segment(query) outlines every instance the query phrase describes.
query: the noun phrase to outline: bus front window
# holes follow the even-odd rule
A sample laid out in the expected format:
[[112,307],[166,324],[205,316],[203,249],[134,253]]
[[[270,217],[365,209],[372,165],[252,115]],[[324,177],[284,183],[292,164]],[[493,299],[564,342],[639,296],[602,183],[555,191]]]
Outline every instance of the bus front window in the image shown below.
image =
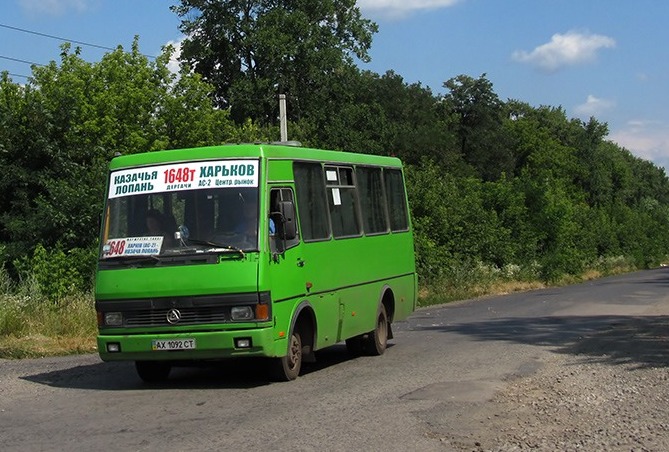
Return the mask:
[[149,256],[197,253],[213,246],[227,247],[248,251],[258,250],[258,187],[230,188],[221,188],[188,190],[123,196],[109,199],[105,215],[102,246],[100,258],[105,259],[124,256]]

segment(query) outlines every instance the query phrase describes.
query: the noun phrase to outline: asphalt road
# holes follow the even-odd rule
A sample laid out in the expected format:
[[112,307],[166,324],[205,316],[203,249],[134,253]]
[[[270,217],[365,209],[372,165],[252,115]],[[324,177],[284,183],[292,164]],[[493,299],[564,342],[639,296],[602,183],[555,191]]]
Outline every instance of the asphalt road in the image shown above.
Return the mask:
[[[632,323],[643,329],[669,320],[669,269],[659,269],[603,279],[575,286],[461,302],[419,310],[408,321],[394,325],[395,338],[383,356],[350,358],[341,344],[318,354],[318,363],[307,366],[299,380],[287,383],[268,383],[261,363],[246,361],[206,368],[176,369],[168,382],[157,387],[142,384],[130,363],[102,363],[96,355],[16,361],[0,360],[0,451],[60,450],[149,450],[318,450],[322,451],[385,450],[450,450],[442,438],[450,431],[468,432],[487,428],[484,422],[472,423],[470,413],[486,410],[496,392],[503,391],[509,381],[533,374],[554,354],[583,354],[581,344],[594,334]],[[618,344],[613,333],[599,350],[588,347],[588,351],[615,361]],[[653,343],[637,358],[642,365],[654,358]]]

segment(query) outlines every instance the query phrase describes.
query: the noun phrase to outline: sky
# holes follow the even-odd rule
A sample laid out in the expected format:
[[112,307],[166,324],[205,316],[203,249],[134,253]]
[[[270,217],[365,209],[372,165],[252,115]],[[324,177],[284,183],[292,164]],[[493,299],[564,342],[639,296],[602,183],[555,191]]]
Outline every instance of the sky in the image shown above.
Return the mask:
[[[391,69],[409,83],[420,83],[438,94],[445,94],[444,81],[462,74],[477,78],[484,73],[501,100],[516,99],[537,107],[544,105],[564,108],[568,117],[586,120],[592,117],[609,125],[609,138],[636,155],[669,169],[669,15],[669,2],[661,0],[357,0],[363,15],[377,23],[380,28],[372,43],[370,63],[358,63],[361,68],[382,74]],[[0,0],[0,71],[9,71],[15,82],[24,83],[31,71],[29,63],[45,64],[52,60],[59,61],[61,40],[20,31],[16,28],[109,48],[120,45],[129,49],[135,35],[139,35],[140,51],[147,55],[158,55],[165,44],[177,44],[183,37],[178,28],[180,20],[168,7],[178,0]],[[97,62],[107,50],[81,44],[82,58]]]

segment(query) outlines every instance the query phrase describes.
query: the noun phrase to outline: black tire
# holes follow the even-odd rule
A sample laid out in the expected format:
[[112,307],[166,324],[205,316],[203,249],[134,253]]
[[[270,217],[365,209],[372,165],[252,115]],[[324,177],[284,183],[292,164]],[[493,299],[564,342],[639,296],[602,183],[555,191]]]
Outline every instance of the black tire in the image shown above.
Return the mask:
[[299,375],[301,370],[303,354],[302,351],[302,345],[300,333],[294,330],[291,334],[287,355],[283,357],[271,359],[270,368],[270,373],[273,380],[278,381],[291,381],[296,379]]
[[364,335],[359,335],[361,336],[357,336],[347,339],[346,340],[346,345],[348,353],[352,356],[355,357],[361,356],[364,353],[365,349]]
[[375,356],[382,355],[385,351],[387,347],[388,335],[389,328],[387,315],[385,307],[382,303],[378,311],[375,329],[366,335],[364,344],[366,352],[370,355]]
[[151,383],[155,383],[167,380],[171,370],[171,363],[163,361],[136,361],[135,364],[136,370],[139,376],[144,382]]

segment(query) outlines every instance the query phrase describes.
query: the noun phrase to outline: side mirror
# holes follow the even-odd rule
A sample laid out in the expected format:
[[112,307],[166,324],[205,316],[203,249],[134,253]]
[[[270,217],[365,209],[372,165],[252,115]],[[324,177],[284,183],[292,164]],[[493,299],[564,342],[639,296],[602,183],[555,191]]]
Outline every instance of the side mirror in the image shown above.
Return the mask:
[[295,218],[295,209],[294,204],[290,201],[281,201],[278,205],[278,212],[272,212],[270,216],[276,225],[278,238],[279,237],[284,240],[294,240],[297,236],[297,230]]
[[294,240],[297,236],[297,230],[295,218],[295,209],[294,205],[292,201],[281,201],[279,204],[279,210],[283,218],[282,225],[283,232],[282,236],[284,240]]

